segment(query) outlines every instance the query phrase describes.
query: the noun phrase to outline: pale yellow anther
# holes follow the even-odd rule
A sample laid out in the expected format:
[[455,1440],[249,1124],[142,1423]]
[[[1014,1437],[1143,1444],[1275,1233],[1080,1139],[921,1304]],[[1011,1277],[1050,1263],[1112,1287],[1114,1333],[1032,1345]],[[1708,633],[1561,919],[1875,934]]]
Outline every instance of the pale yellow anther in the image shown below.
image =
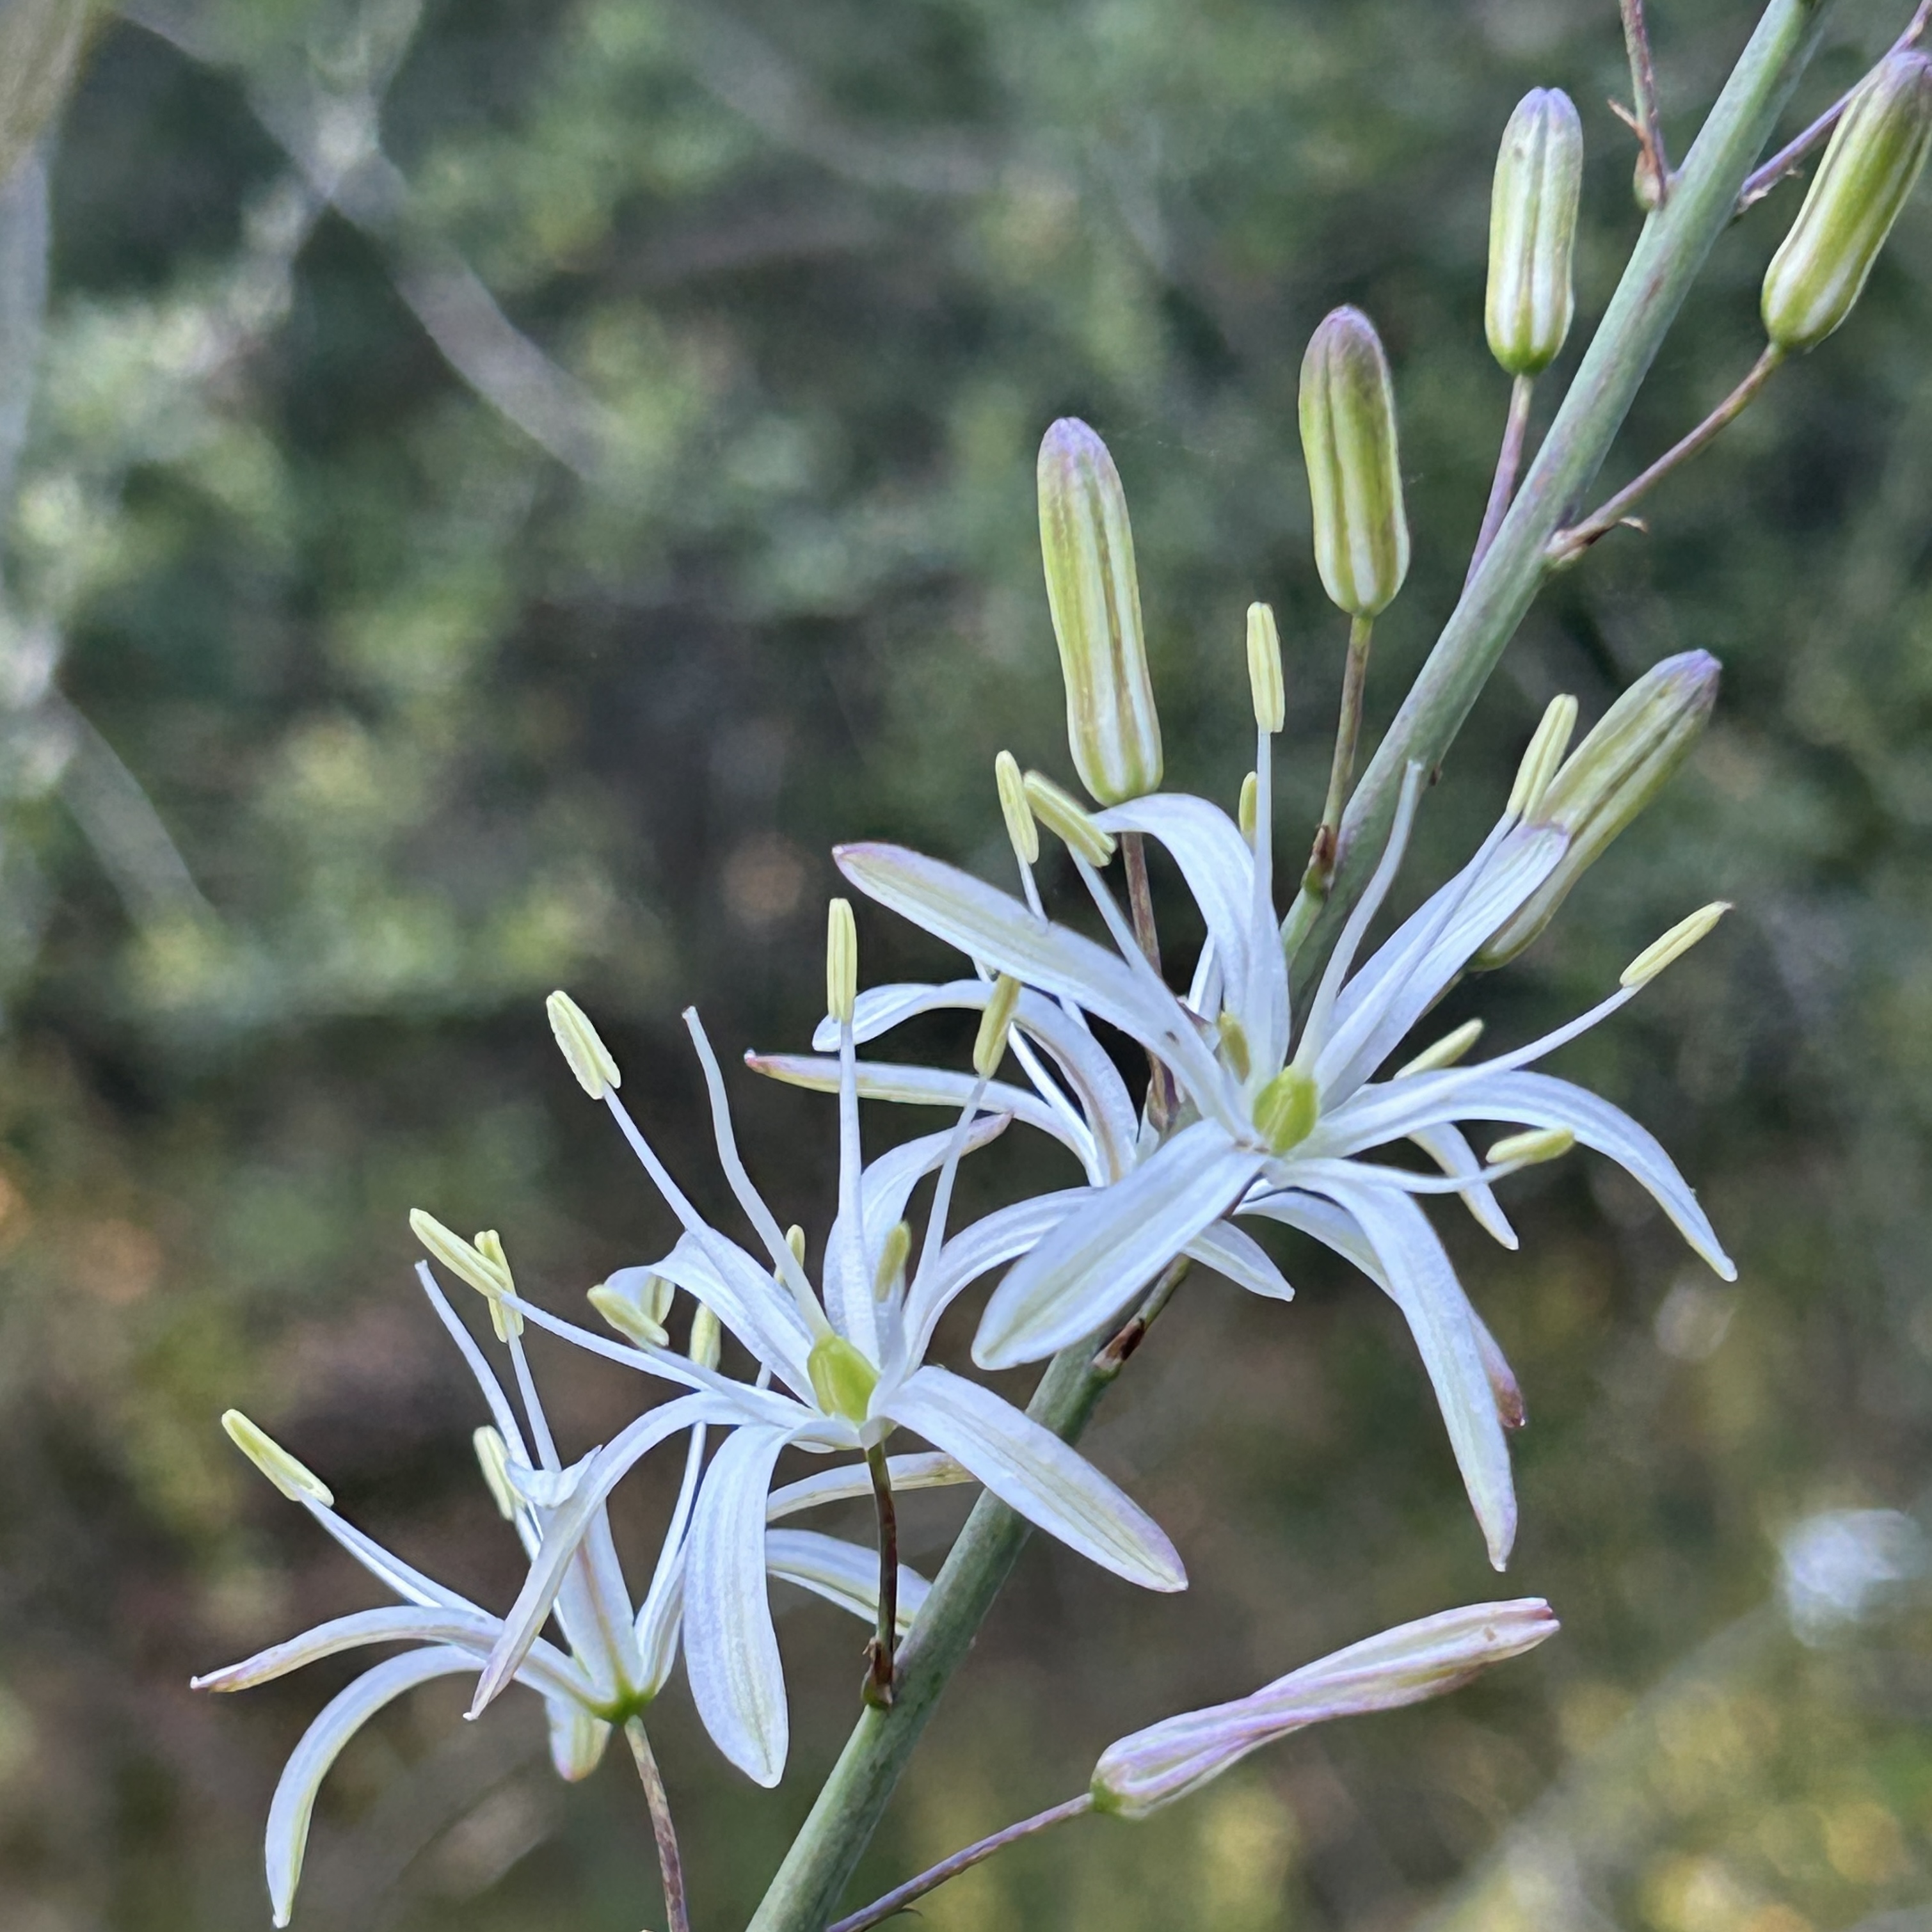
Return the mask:
[[1278,629],[1270,606],[1256,602],[1249,606],[1246,620],[1246,654],[1252,698],[1256,723],[1261,730],[1269,734],[1280,733],[1285,721],[1285,688]]
[[[500,1280],[504,1294],[514,1294],[514,1285],[500,1238],[495,1230],[480,1231],[475,1238],[474,1247]],[[507,1306],[497,1295],[490,1295],[488,1301],[496,1337],[502,1342],[521,1334],[524,1324],[519,1312]]]
[[1238,806],[1238,825],[1244,839],[1252,847],[1255,839],[1258,808],[1258,779],[1257,773],[1252,771],[1244,777],[1240,790]]
[[587,1291],[587,1298],[597,1312],[616,1331],[642,1346],[663,1347],[668,1344],[668,1334],[660,1316],[655,1315],[636,1300],[604,1282]]
[[472,1444],[482,1474],[501,1516],[506,1520],[515,1521],[518,1510],[518,1499],[508,1480],[508,1456],[506,1441],[495,1427],[486,1425],[473,1431]]
[[1222,1049],[1231,1071],[1238,1080],[1246,1082],[1252,1070],[1252,1056],[1249,1040],[1241,1022],[1232,1012],[1224,1009],[1217,1017],[1216,1028]]
[[223,1414],[221,1424],[230,1438],[287,1499],[298,1502],[305,1496],[326,1506],[333,1504],[332,1494],[322,1481],[238,1410],[231,1408]]
[[1094,866],[1104,866],[1112,860],[1116,842],[1065,790],[1038,772],[1028,772],[1024,778],[1024,794],[1033,814],[1078,856]]
[[1038,862],[1040,849],[1037,826],[1027,798],[1023,777],[1016,760],[1009,751],[1003,750],[997,756],[994,766],[1000,803],[1009,838],[1018,858],[1030,866]]
[[412,1209],[409,1217],[412,1232],[434,1257],[475,1289],[493,1298],[513,1290],[513,1284],[506,1274],[472,1243],[464,1239],[424,1210]]
[[1484,1030],[1484,1022],[1479,1018],[1466,1022],[1436,1042],[1397,1070],[1393,1078],[1398,1078],[1445,1069],[1458,1063],[1474,1045]]
[[901,1220],[889,1230],[883,1246],[874,1283],[875,1299],[882,1303],[887,1300],[902,1280],[910,1253],[912,1236],[908,1222]]
[[1627,988],[1640,987],[1648,983],[1706,936],[1731,908],[1730,902],[1714,901],[1679,922],[1634,959],[1621,975],[1620,985]]
[[1507,808],[1507,815],[1520,818],[1532,814],[1563,762],[1579,715],[1576,698],[1564,694],[1550,700],[1522,760]]
[[973,1050],[972,1063],[976,1077],[989,1080],[1004,1056],[1022,984],[1016,977],[1003,974],[999,976],[982,1011]]
[[1574,1130],[1565,1126],[1526,1131],[1499,1140],[1489,1148],[1486,1157],[1489,1164],[1495,1166],[1534,1165],[1558,1159],[1573,1148],[1576,1138]]
[[546,1009],[554,1036],[573,1074],[590,1098],[602,1099],[606,1090],[621,1088],[621,1075],[615,1061],[586,1015],[569,995],[559,989],[548,997]]
[[827,1012],[833,1021],[842,1024],[852,1018],[856,1003],[857,974],[857,955],[856,926],[850,902],[844,898],[834,898],[829,906],[826,964]]
[[794,1224],[787,1229],[786,1239],[788,1248],[800,1268],[803,1268],[806,1251],[806,1235],[801,1225]]
[[693,1316],[689,1339],[688,1358],[697,1366],[709,1370],[716,1370],[722,1353],[722,1328],[716,1314],[707,1306],[700,1304]]

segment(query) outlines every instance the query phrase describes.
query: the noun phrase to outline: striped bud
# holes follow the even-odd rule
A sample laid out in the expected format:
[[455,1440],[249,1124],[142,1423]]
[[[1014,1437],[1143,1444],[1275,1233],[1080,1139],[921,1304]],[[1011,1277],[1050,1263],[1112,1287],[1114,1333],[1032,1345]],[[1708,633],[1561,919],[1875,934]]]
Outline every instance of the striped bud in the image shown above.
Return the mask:
[[1511,376],[1536,376],[1553,361],[1564,345],[1574,314],[1572,259],[1581,183],[1583,136],[1580,117],[1568,96],[1560,89],[1537,88],[1524,97],[1510,117],[1502,137],[1492,184],[1485,321],[1489,344],[1497,362]]
[[1771,262],[1763,285],[1761,308],[1766,331],[1772,344],[1786,351],[1811,350],[1846,320],[1932,147],[1932,58],[1916,51],[1892,52],[1866,77],[1836,128],[1796,222]]
[[1663,661],[1631,685],[1564,763],[1526,814],[1527,825],[1556,826],[1568,834],[1568,847],[1548,878],[1479,951],[1472,962],[1477,970],[1488,970],[1517,956],[1540,934],[1582,874],[1651,802],[1687,759],[1707,724],[1718,692],[1721,666],[1709,653],[1694,650]]
[[1409,563],[1409,539],[1402,496],[1391,378],[1382,346],[1369,319],[1352,307],[1342,307],[1324,317],[1310,343],[1301,367],[1299,397],[1300,428],[1312,501],[1316,561],[1324,588],[1333,602],[1354,617],[1373,617],[1389,604],[1400,589]]
[[1069,742],[1076,768],[1090,794],[1104,805],[1118,804],[1159,788],[1163,770],[1160,733],[1147,664],[1131,530],[1120,477],[1102,440],[1084,423],[1070,418],[1055,422],[1042,441],[1037,464],[1039,512],[1046,589],[1066,690]]

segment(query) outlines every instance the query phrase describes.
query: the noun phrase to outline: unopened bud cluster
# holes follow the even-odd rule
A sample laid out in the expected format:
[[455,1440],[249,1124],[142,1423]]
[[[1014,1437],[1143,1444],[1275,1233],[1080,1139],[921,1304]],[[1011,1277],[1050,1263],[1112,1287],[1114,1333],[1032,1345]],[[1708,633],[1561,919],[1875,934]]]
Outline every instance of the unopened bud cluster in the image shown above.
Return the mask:
[[1581,122],[1570,98],[1560,89],[1537,88],[1526,96],[1512,114],[1502,140],[1492,187],[1485,322],[1490,347],[1500,366],[1514,376],[1534,376],[1555,360],[1567,337],[1574,312],[1572,260],[1582,176],[1583,140]]

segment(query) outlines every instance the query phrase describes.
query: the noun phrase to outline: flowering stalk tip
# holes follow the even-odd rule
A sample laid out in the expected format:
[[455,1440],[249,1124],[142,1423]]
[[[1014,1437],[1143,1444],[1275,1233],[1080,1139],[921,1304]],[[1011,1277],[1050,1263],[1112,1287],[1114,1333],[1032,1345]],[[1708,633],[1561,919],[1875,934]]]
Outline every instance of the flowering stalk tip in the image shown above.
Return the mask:
[[1023,777],[1012,752],[1002,749],[995,760],[995,775],[999,800],[1008,836],[1016,854],[1023,864],[1030,866],[1038,862],[1040,848],[1037,826],[1027,798]]
[[1760,306],[1771,344],[1782,351],[1808,350],[1831,335],[1847,318],[1932,148],[1932,58],[1916,50],[1895,50],[1866,77],[1840,120],[1798,217],[1766,272]]
[[602,1099],[607,1090],[621,1088],[621,1074],[614,1059],[584,1011],[568,994],[558,989],[548,997],[546,1009],[554,1036],[574,1075],[590,1098]]
[[222,1426],[232,1441],[289,1500],[300,1501],[304,1496],[328,1507],[333,1504],[332,1494],[322,1481],[238,1410],[230,1408],[221,1418]]
[[842,1024],[852,1019],[856,998],[857,950],[855,922],[850,902],[842,897],[832,899],[829,904],[826,962],[826,1007],[831,1019]]
[[1514,110],[1504,133],[1493,179],[1485,320],[1489,344],[1498,363],[1511,376],[1532,376],[1546,368],[1562,350],[1574,313],[1572,260],[1582,176],[1583,137],[1580,120],[1570,98],[1560,89],[1537,88],[1526,96]]
[[1024,778],[1024,796],[1034,818],[1059,836],[1070,850],[1090,864],[1103,866],[1112,860],[1116,842],[1068,792],[1041,773],[1029,771]]
[[1369,318],[1353,308],[1343,306],[1326,316],[1309,343],[1300,374],[1299,422],[1312,507],[1316,562],[1324,590],[1333,602],[1355,618],[1372,618],[1393,601],[1406,576],[1409,560],[1409,538],[1402,490],[1392,381],[1383,346]]
[[1081,780],[1096,800],[1112,806],[1157,789],[1163,771],[1160,732],[1146,659],[1131,528],[1120,478],[1104,442],[1090,428],[1075,418],[1062,418],[1049,428],[1038,452],[1037,478],[1041,541],[1047,592],[1066,686],[1070,747]]
[[1257,726],[1264,733],[1277,734],[1282,729],[1285,717],[1285,689],[1279,633],[1272,608],[1263,602],[1253,602],[1249,607],[1246,620],[1246,654],[1252,698]]
[[1627,988],[1636,988],[1648,983],[1705,938],[1732,908],[1730,902],[1713,902],[1680,921],[1634,958],[1620,976],[1620,985]]

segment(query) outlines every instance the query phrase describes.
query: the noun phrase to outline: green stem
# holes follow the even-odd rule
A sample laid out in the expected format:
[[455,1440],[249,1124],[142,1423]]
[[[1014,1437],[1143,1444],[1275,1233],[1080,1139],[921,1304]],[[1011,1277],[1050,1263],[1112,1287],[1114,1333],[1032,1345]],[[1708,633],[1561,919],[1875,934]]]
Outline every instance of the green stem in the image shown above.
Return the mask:
[[1334,871],[1337,835],[1353,774],[1358,742],[1366,670],[1374,623],[1372,616],[1356,614],[1352,617],[1337,730],[1328,788],[1321,820],[1304,879],[1304,889],[1318,896],[1325,894]]
[[879,1573],[875,1634],[868,1648],[868,1669],[863,1694],[868,1705],[889,1708],[894,1699],[897,1619],[898,1546],[896,1507],[887,1459],[883,1444],[874,1444],[866,1450],[866,1460],[873,1486],[877,1515]]
[[[1816,45],[1832,0],[1772,0],[1674,182],[1666,206],[1650,217],[1573,383],[1491,548],[1462,594],[1354,793],[1342,822],[1335,881],[1293,964],[1298,999],[1304,996],[1384,844],[1406,764],[1438,767],[1551,568],[1546,547],[1595,478],[1666,333],[1717,238],[1730,219],[1742,184]],[[1283,926],[1294,932],[1306,917],[1298,902]]]
[[1518,375],[1514,380],[1504,431],[1484,515],[1466,576],[1466,585],[1473,577],[1490,546],[1508,508],[1520,468],[1534,382],[1533,376]]
[[635,1761],[646,1797],[657,1850],[670,1932],[691,1932],[678,1842],[662,1775],[641,1719],[634,1715],[625,1723],[624,1731]]
[[[1336,885],[1319,914],[1318,939],[1337,929],[1384,842],[1406,762],[1439,763],[1545,578],[1547,544],[1593,480],[1690,284],[1730,215],[1742,183],[1816,43],[1832,0],[1772,0],[1675,182],[1666,206],[1650,218],[1576,380],[1490,550],[1469,584],[1357,790],[1342,823]],[[994,1497],[981,1496],[900,1652],[896,1700],[890,1710],[865,1710],[752,1921],[748,1932],[820,1932],[834,1919],[840,1897],[950,1677],[962,1661],[1026,1542],[1028,1526]],[[1069,1442],[1076,1438],[1113,1378],[1096,1367],[1094,1354],[1109,1337],[1101,1334],[1054,1358],[1028,1412]],[[1297,952],[1295,978],[1304,986],[1317,970],[1326,944],[1307,944]]]
[[1654,60],[1642,0],[1622,0],[1622,19],[1632,81],[1636,130],[1643,154],[1643,165],[1652,190],[1646,198],[1646,206],[1661,206],[1667,199],[1672,184],[1659,114]]

